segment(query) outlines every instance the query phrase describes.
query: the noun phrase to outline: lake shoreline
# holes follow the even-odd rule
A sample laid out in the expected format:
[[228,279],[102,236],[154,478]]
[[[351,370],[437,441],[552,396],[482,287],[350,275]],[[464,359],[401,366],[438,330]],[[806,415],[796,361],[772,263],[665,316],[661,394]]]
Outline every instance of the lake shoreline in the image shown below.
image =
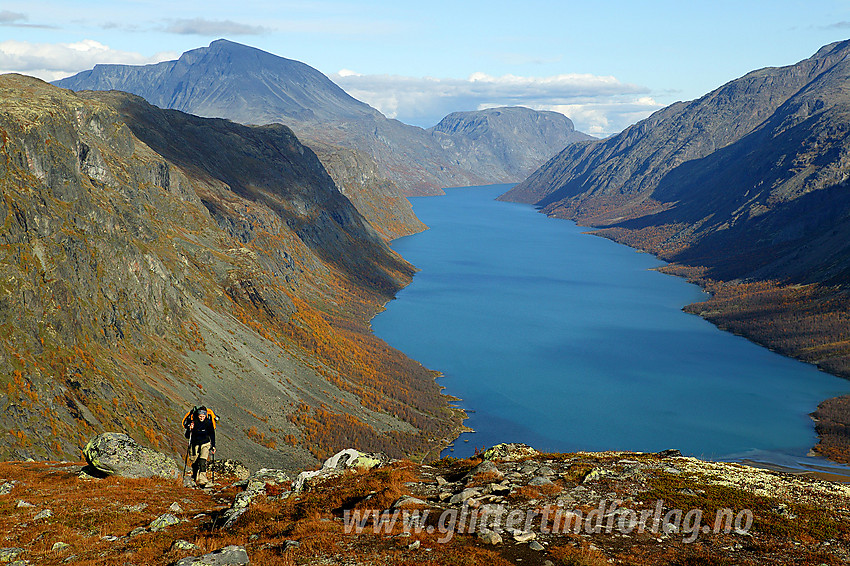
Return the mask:
[[[476,410],[480,408],[478,404],[477,405],[473,399],[468,399],[466,395],[458,391],[456,387],[449,387],[455,397],[461,397],[465,399],[464,403],[475,408]],[[416,354],[412,352],[408,352],[409,355],[415,359],[420,360],[429,367],[436,367],[442,370],[445,368],[440,364],[436,364],[428,360],[424,360],[423,357]],[[407,254],[402,251],[400,251],[404,257],[416,265],[418,269],[422,270],[426,269],[421,263],[414,258],[412,258]],[[685,307],[681,306],[684,304],[686,306],[691,304],[695,304],[693,297],[690,301],[684,301],[676,307],[679,312],[685,310]],[[651,267],[648,269],[656,269],[656,270],[666,274],[671,274],[680,275],[673,273],[666,273],[665,266],[657,266],[655,267]],[[664,261],[664,259],[650,253],[649,256],[660,261]],[[705,286],[700,286],[700,294],[709,291]],[[422,271],[414,278],[414,286],[416,281],[422,278]],[[638,251],[644,252],[647,250],[641,250],[627,244],[625,245],[633,250]],[[398,295],[403,295],[409,291],[410,285],[403,290]],[[717,329],[722,330],[718,325],[714,324],[713,323],[712,327]],[[423,218],[426,224],[431,224],[428,220],[428,218]],[[589,234],[594,235],[601,235],[599,234],[594,234],[593,232],[589,232]],[[391,307],[393,302],[391,302],[386,306]],[[539,211],[534,211],[535,217]],[[623,244],[623,242],[615,241],[619,244]],[[753,341],[749,339],[748,343],[752,343]],[[469,449],[469,444],[464,447]],[[454,192],[454,189],[450,189],[450,192]],[[476,446],[481,443],[479,442],[475,443]],[[607,237],[606,239],[612,240],[612,238]],[[459,437],[454,440],[457,441],[461,437]],[[394,347],[399,347],[399,346],[394,344]],[[470,422],[467,419],[465,422],[466,423]],[[381,336],[385,339],[386,339],[386,336]],[[402,350],[407,351],[403,347]],[[589,449],[597,449],[595,447]],[[570,451],[565,449],[562,451]],[[476,428],[480,428],[478,427],[473,424]],[[394,241],[394,248],[396,244]],[[464,189],[460,189],[461,192]],[[430,198],[426,200],[432,200]],[[680,279],[678,277],[674,279]],[[480,418],[486,418],[485,416]],[[702,317],[703,319],[706,317]]]

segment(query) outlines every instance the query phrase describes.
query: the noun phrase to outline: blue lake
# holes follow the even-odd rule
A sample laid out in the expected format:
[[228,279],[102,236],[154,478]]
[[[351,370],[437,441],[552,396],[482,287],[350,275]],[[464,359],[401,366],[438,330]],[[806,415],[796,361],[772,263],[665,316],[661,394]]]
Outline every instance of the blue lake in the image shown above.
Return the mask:
[[470,411],[466,424],[477,432],[462,435],[454,444],[454,456],[470,456],[475,449],[501,442],[524,442],[544,451],[610,450],[656,451],[674,447],[689,455],[720,459],[753,459],[783,464],[823,462],[804,456],[817,441],[809,414],[822,399],[850,392],[850,383],[721,331],[699,317],[681,312],[683,306],[706,297],[698,287],[652,270],[663,263],[649,255],[585,233],[572,222],[549,219],[530,206],[495,201],[510,185],[449,189],[446,196],[411,199],[416,213],[431,230],[392,242],[394,249],[420,269],[412,282],[371,323],[376,334],[421,363],[444,374],[439,380],[446,393],[461,398],[457,405]]

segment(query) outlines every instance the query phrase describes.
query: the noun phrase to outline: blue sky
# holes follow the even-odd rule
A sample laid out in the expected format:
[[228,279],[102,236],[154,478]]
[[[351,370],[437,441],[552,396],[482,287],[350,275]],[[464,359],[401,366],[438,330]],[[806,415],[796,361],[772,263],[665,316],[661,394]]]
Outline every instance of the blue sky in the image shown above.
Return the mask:
[[222,37],[307,63],[323,72],[356,97],[405,122],[428,127],[450,111],[514,104],[561,111],[573,119],[577,128],[599,136],[615,132],[672,102],[695,98],[755,68],[792,64],[811,55],[822,45],[850,37],[850,0],[696,1],[559,1],[372,1],[350,2],[196,1],[4,0],[0,5],[0,72],[15,71],[54,80],[103,62],[141,64],[168,59]]

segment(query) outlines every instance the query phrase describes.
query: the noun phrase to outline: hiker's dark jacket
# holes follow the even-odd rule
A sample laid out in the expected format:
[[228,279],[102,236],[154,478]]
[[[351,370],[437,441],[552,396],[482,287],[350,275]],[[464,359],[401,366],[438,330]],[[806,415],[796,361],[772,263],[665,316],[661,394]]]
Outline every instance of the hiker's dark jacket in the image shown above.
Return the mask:
[[202,445],[208,442],[211,443],[211,448],[215,448],[215,429],[211,420],[208,416],[204,421],[197,420],[197,417],[191,417],[194,423],[194,427],[191,431],[188,427],[185,433],[185,438],[191,438],[191,445]]

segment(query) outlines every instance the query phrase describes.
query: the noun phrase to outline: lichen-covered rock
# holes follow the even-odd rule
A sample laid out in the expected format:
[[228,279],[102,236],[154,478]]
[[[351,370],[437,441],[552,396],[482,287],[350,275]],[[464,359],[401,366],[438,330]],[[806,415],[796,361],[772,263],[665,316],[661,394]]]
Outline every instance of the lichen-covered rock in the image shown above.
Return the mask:
[[149,526],[150,531],[155,532],[163,529],[169,526],[174,525],[179,523],[179,519],[170,513],[166,513],[161,515],[151,522]]
[[520,443],[504,443],[493,446],[483,454],[485,460],[500,460],[511,461],[537,455],[538,451],[528,445]]
[[90,440],[85,447],[83,452],[88,463],[97,470],[107,474],[130,478],[160,477],[170,479],[178,478],[179,470],[174,460],[166,455],[140,445],[126,434],[108,432],[99,435]]
[[247,467],[238,461],[230,459],[225,459],[223,460],[216,460],[210,463],[209,468],[210,471],[217,475],[235,476],[240,480],[248,479],[250,472]]
[[47,519],[53,516],[53,512],[49,509],[44,509],[33,517],[33,521],[39,521],[37,520]]
[[249,565],[250,561],[245,548],[241,546],[232,545],[199,557],[187,557],[173,563],[172,566],[242,566]]
[[198,546],[183,539],[178,539],[172,543],[172,549],[179,550],[195,550]]
[[18,556],[24,552],[24,549],[15,547],[10,547],[8,548],[0,548],[0,562],[11,562],[17,559]]

